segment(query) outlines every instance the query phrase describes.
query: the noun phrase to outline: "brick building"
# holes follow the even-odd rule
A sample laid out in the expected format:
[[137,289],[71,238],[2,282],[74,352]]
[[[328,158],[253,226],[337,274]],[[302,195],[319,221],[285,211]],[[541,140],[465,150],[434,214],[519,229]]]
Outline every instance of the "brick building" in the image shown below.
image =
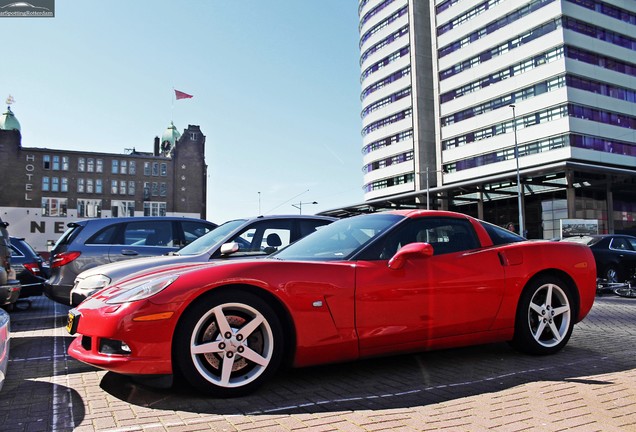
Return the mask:
[[35,147],[22,147],[20,125],[9,106],[0,118],[0,171],[3,175],[0,190],[0,210],[3,220],[10,223],[10,233],[15,236],[25,237],[37,251],[46,251],[64,231],[68,222],[83,218],[129,216],[152,216],[171,215],[206,218],[206,188],[207,166],[205,162],[205,137],[197,125],[189,125],[181,135],[172,123],[160,138],[156,137],[148,152],[140,151],[135,148],[126,150],[124,154],[72,151]]

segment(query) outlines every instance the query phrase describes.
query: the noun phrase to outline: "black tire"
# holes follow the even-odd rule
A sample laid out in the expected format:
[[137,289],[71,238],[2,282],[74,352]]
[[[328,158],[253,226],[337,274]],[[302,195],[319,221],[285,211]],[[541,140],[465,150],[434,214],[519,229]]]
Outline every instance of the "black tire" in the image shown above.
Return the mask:
[[567,343],[571,335],[576,315],[576,308],[572,288],[561,279],[553,276],[542,276],[529,283],[520,296],[515,323],[515,331],[512,343],[515,348],[526,353],[536,355],[543,355],[552,354],[562,349]]
[[245,395],[253,391],[277,371],[282,361],[284,349],[284,336],[281,324],[272,307],[261,297],[244,291],[234,290],[208,294],[199,299],[185,311],[175,331],[173,342],[173,363],[175,378],[183,377],[191,385],[203,393],[221,397],[233,397]]

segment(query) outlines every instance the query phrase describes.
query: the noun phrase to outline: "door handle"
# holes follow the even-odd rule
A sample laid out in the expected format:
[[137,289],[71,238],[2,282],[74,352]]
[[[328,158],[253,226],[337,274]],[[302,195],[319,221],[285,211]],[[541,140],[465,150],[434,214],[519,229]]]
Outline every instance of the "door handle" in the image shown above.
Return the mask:
[[121,254],[124,255],[129,256],[133,256],[138,255],[138,252],[134,250],[129,250],[125,249],[121,251]]

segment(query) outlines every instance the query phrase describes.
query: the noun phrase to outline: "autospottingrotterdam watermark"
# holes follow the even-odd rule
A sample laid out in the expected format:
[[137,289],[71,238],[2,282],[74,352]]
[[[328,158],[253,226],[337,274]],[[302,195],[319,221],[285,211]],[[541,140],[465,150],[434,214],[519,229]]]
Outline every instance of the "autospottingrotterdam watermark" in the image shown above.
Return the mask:
[[15,18],[36,18],[40,17],[51,18],[55,16],[55,0],[32,0],[26,1],[4,0],[0,0],[0,18],[4,18],[8,17]]

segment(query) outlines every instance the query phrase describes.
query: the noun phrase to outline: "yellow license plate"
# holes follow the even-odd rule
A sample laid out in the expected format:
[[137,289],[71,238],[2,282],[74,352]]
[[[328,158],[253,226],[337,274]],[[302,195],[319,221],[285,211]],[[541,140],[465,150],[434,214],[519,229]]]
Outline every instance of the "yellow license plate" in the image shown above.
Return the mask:
[[81,315],[74,310],[70,310],[68,314],[66,327],[65,327],[68,333],[72,335],[76,333],[77,331],[77,327],[80,316]]

